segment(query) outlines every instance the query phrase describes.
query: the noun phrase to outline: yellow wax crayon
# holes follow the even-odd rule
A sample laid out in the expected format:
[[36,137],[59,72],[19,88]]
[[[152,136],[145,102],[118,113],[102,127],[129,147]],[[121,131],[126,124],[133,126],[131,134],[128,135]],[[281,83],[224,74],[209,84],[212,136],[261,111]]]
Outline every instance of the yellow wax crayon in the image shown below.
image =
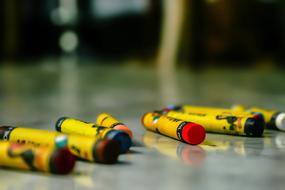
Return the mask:
[[146,147],[156,149],[158,152],[171,158],[178,159],[182,161],[184,163],[188,165],[198,166],[202,164],[204,160],[206,155],[204,150],[200,146],[193,146],[177,141],[173,141],[170,139],[152,132],[146,131],[144,135],[143,136],[143,142]]
[[[220,114],[238,114],[242,113],[240,111],[236,111],[231,109],[211,107],[198,106],[186,105],[179,106],[169,105],[167,109],[171,110],[184,112],[187,113],[192,113],[209,114],[217,113]],[[245,112],[245,114],[249,114],[247,113]]]
[[185,105],[181,106],[171,106],[167,109],[165,109],[166,112],[170,110],[179,111],[186,113],[193,114],[217,114],[226,116],[226,115],[230,116],[243,117],[252,117],[257,120],[264,128],[265,126],[265,120],[263,114],[256,112],[252,113],[246,112],[243,110],[243,107],[237,106],[236,106],[231,109],[222,108],[208,107],[196,106],[188,105]]
[[120,152],[123,153],[127,152],[131,146],[131,140],[128,134],[122,131],[114,130],[111,128],[102,126],[98,126],[92,123],[85,122],[80,120],[64,117],[62,117],[58,119],[58,120],[55,127],[57,131],[62,132],[68,134],[76,134],[90,137],[99,138],[110,139],[119,142],[120,148]]
[[238,106],[236,106],[231,109],[221,108],[209,107],[195,106],[189,105],[175,106],[171,106],[171,104],[168,108],[164,109],[166,112],[171,110],[176,111],[192,114],[219,114],[232,116],[243,117],[252,117],[258,120],[264,124],[262,125],[265,125],[264,116],[261,114],[257,112],[251,113],[245,112],[242,107]]
[[115,129],[116,130],[120,130],[126,132],[130,137],[131,139],[132,137],[132,131],[124,124],[119,121],[115,118],[113,117],[109,114],[105,113],[100,113],[102,114],[98,115],[96,122],[97,125],[102,126],[103,126]]
[[67,135],[56,132],[53,132],[45,130],[33,129],[27,128],[13,127],[7,126],[3,126],[1,127],[0,128],[0,139],[5,140],[16,143],[25,144],[44,147],[45,146],[50,146],[53,148],[62,148],[66,146],[67,146]]
[[[279,112],[279,111],[263,109],[263,108],[252,107],[248,109],[245,109],[244,107],[244,111],[251,113],[261,113],[264,117],[266,125],[267,128],[272,129],[278,129],[284,131],[285,131],[285,112]],[[242,105],[236,105],[232,107],[234,108],[232,109],[241,109]]]
[[174,111],[165,112],[165,115],[174,118],[190,122],[194,122],[203,126],[207,132],[219,133],[226,134],[237,135],[254,136],[254,137],[258,136],[262,136],[264,127],[262,122],[260,122],[260,121],[250,117],[246,117],[232,116],[220,114],[202,114],[186,113]]
[[202,126],[195,123],[182,121],[180,120],[161,115],[157,113],[151,112],[145,114],[142,118],[142,123],[145,127],[146,129],[165,135],[181,141],[189,143],[194,145],[202,143],[205,138],[205,130]]
[[49,147],[54,148],[63,147],[67,146],[71,153],[81,159],[85,160],[98,162],[103,163],[112,163],[116,162],[119,154],[119,145],[116,141],[104,139],[96,138],[90,138],[79,135],[66,135],[58,132],[54,132],[45,130],[34,129],[13,127],[3,126],[5,127],[0,127],[0,139],[8,141],[15,143],[19,143],[43,147]]
[[50,147],[37,147],[29,145],[17,144],[12,143],[3,141],[0,141],[0,166],[4,167],[15,168],[25,170],[39,171],[44,172],[58,174],[66,174],[70,173],[73,169],[75,164],[75,158],[70,152],[67,148],[57,149],[56,150]]

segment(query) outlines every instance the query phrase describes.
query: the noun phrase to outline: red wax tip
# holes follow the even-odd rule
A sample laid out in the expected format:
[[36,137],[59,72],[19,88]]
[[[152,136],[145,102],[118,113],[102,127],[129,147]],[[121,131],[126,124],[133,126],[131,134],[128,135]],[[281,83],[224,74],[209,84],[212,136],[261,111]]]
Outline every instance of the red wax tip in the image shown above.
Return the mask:
[[55,154],[51,164],[53,166],[52,173],[61,174],[66,174],[70,173],[73,169],[74,168],[76,159],[75,156],[73,156],[67,148],[62,148],[64,149],[59,149]]
[[185,141],[186,142],[190,144],[195,145],[202,143],[204,141],[206,134],[204,127],[203,127],[200,125],[193,123],[187,123],[183,128],[182,133],[182,137]]

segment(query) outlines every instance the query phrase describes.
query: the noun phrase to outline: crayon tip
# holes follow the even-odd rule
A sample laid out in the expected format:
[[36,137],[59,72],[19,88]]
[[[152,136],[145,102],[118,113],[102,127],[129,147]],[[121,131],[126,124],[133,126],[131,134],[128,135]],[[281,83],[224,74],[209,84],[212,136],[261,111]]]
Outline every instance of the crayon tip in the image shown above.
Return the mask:
[[200,125],[193,123],[188,122],[183,128],[182,133],[182,137],[184,140],[186,142],[190,144],[195,145],[202,143],[204,141],[206,134],[204,127],[203,127]]
[[50,161],[50,163],[51,173],[60,174],[66,174],[70,173],[73,169],[74,168],[76,159],[75,156],[73,156],[67,148],[61,148],[63,149],[58,149],[53,155]]
[[175,105],[169,105],[165,108],[171,110],[180,110],[181,108],[181,106]]
[[107,133],[106,137],[107,139],[111,139],[116,141],[119,142],[120,148],[120,153],[126,153],[129,149],[131,146],[131,142],[132,144],[130,136],[126,133],[122,131],[115,130],[111,130],[111,131]]
[[283,131],[285,131],[285,113],[281,113],[277,115],[275,122],[277,128]]
[[96,160],[98,162],[102,163],[111,164],[117,162],[118,157],[120,153],[120,146],[118,141],[106,139],[100,139],[96,144],[93,149],[93,156]]
[[56,131],[61,132],[61,128],[62,122],[66,119],[68,118],[66,117],[60,117],[56,122],[55,127]]
[[130,136],[131,139],[132,137],[132,131],[130,130],[131,129],[124,125],[119,124],[121,125],[116,125],[113,129],[122,131],[126,133]]
[[245,126],[244,131],[247,136],[258,137],[262,136],[263,134],[264,128],[264,124],[259,120],[252,118],[248,118],[245,123]]

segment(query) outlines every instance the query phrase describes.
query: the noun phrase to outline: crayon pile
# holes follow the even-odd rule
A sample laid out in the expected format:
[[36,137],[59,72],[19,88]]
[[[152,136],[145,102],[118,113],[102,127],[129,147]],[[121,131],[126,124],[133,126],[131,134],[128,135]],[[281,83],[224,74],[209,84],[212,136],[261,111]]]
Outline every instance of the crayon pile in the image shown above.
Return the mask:
[[116,163],[119,155],[128,152],[132,144],[132,132],[127,126],[108,114],[102,113],[97,118],[96,123],[90,123],[71,118],[65,117],[59,118],[55,124],[55,131],[17,127],[5,126],[0,127],[0,167],[15,168],[25,170],[39,171],[48,173],[59,174],[67,174],[72,172],[77,159],[93,162],[108,164]]
[[177,106],[175,105],[171,105],[166,108],[158,111],[149,112],[144,115],[141,120],[144,127],[149,130],[181,141],[189,144],[196,145],[202,143],[205,138],[205,132],[252,137],[259,137],[263,136],[264,129],[271,129],[285,131],[285,112],[281,112],[254,107],[247,109],[241,105],[235,105],[230,109],[207,107],[203,107],[188,105]]

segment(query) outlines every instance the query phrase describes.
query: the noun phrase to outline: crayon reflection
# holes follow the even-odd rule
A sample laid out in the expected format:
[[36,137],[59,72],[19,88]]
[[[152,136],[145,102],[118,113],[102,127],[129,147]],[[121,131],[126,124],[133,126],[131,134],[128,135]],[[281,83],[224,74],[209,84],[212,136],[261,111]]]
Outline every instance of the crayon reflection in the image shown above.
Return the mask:
[[200,146],[207,152],[223,152],[227,154],[231,154],[241,156],[256,156],[261,155],[264,149],[267,138],[257,138],[239,137],[235,137],[223,135],[215,134],[207,134],[207,138]]
[[[12,169],[0,168],[0,190],[24,189],[35,190],[51,190],[64,188],[69,190],[80,189],[95,189],[95,182],[93,178],[96,165],[83,162],[78,162],[76,168],[73,173],[67,176],[63,176],[48,174],[41,173],[29,171],[16,170]],[[15,179],[17,180],[15,184]]]
[[281,150],[285,151],[285,133],[283,132],[278,132],[275,137],[274,139],[276,147]]
[[192,146],[170,138],[165,137],[161,135],[148,131],[147,130],[143,136],[143,142],[146,147],[155,149],[156,150],[160,153],[164,155],[174,159],[181,160],[185,165],[200,166],[204,162],[205,158],[206,155],[204,149],[199,146]]
[[19,171],[1,168],[0,171],[0,190],[26,189],[33,190],[47,190],[60,189],[62,188],[71,190],[75,189],[74,181],[70,175],[68,176],[63,176],[44,174],[40,174],[36,172]]

